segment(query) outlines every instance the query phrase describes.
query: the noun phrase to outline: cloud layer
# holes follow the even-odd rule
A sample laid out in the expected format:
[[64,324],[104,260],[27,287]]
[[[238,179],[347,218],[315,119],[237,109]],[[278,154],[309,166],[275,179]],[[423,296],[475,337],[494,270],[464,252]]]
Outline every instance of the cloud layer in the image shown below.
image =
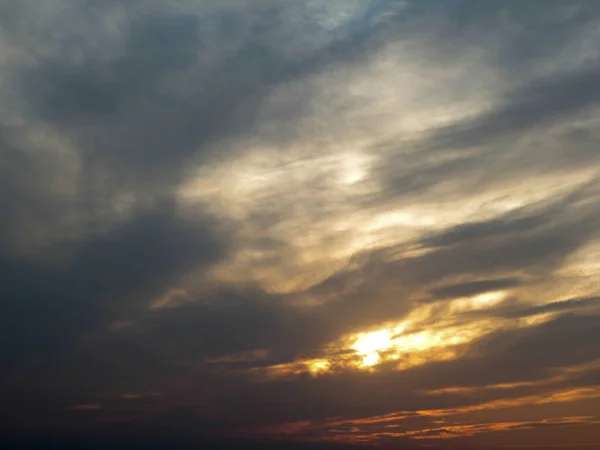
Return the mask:
[[101,436],[113,445],[211,442],[212,448],[361,448],[365,446],[420,448],[600,448],[598,402],[600,398],[599,259],[600,164],[598,148],[600,96],[599,7],[596,1],[354,0],[270,1],[133,1],[0,1],[0,327],[7,338],[0,340],[0,432],[5,437],[34,436],[43,445],[49,436],[74,446]]

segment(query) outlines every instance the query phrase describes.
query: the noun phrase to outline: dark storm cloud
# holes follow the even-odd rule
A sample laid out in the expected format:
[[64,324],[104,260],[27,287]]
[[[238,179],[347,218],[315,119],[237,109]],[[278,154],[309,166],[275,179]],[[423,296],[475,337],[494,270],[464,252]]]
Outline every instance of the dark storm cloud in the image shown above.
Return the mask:
[[90,122],[100,122],[115,115],[129,100],[144,94],[151,94],[162,77],[187,67],[194,63],[201,54],[202,48],[199,32],[197,17],[182,15],[167,15],[163,17],[156,17],[134,20],[124,43],[125,55],[105,66],[99,61],[91,61],[71,67],[65,65],[65,61],[49,61],[28,75],[33,79],[26,80],[24,88],[26,93],[31,96],[32,105],[44,119],[63,124],[84,125]]
[[289,305],[285,296],[268,294],[256,288],[217,291],[200,296],[197,301],[176,308],[154,311],[141,316],[132,336],[125,331],[124,335],[148,354],[154,353],[166,366],[186,365],[207,358],[239,354],[256,350],[265,350],[269,353],[264,359],[225,363],[228,368],[256,368],[276,364],[289,363],[301,358],[317,354],[322,346],[336,339],[342,334],[371,323],[380,321],[391,315],[400,316],[408,310],[408,303],[381,310],[382,300],[370,305],[361,300],[367,292],[373,293],[368,285],[340,296],[338,300],[320,307],[300,309]]
[[294,349],[304,345],[304,340],[308,337],[310,326],[315,324],[311,317],[285,305],[279,297],[270,295],[258,290],[232,291],[217,292],[208,296],[209,304],[201,302],[150,314],[145,325],[149,333],[144,337],[143,342],[151,348],[155,345],[158,351],[164,344],[169,351],[165,355],[177,361],[191,361],[200,356],[211,357],[265,348],[273,350],[274,356],[285,349],[286,361],[294,357]]
[[212,228],[210,221],[203,219],[181,224],[167,207],[140,216],[123,226],[89,241],[75,250],[66,263],[52,264],[31,261],[5,252],[0,259],[0,277],[3,301],[0,306],[2,327],[9,338],[2,341],[0,358],[3,368],[33,357],[53,358],[54,352],[79,333],[88,331],[105,322],[127,304],[131,307],[139,296],[155,294],[185,269],[206,267],[222,258],[227,248]]
[[267,48],[254,47],[250,44],[195,75],[199,84],[191,87],[189,92],[175,93],[164,85],[166,80],[204,58],[199,20],[196,16],[168,13],[161,15],[134,19],[123,39],[123,54],[108,62],[103,59],[95,60],[93,54],[86,61],[74,64],[61,60],[42,61],[41,66],[22,76],[24,93],[40,117],[67,129],[84,149],[89,165],[100,165],[100,169],[110,169],[115,180],[124,183],[157,181],[169,183],[180,181],[183,165],[193,154],[207,152],[206,146],[219,137],[228,137],[241,129],[250,127],[261,99],[269,85],[269,81],[252,75],[252,71],[263,69],[267,74],[280,71],[281,61],[273,57]]

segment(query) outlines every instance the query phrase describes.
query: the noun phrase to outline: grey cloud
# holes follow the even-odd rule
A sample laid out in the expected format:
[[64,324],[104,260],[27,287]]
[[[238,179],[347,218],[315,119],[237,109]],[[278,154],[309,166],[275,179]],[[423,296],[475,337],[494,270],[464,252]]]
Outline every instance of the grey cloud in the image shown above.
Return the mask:
[[464,259],[457,254],[456,269],[460,270],[461,261],[468,265],[468,259],[479,266],[481,270],[486,270],[488,257],[491,269],[494,265],[499,269],[513,265],[515,269],[530,267],[534,269],[536,265],[542,267],[555,264],[586,243],[595,236],[595,230],[589,226],[595,222],[595,213],[593,205],[596,201],[593,184],[579,189],[545,208],[533,212],[517,211],[489,221],[460,225],[425,239],[425,246],[441,246],[439,251],[423,258],[432,262],[437,258],[440,262],[444,260],[443,255],[452,255],[456,250],[464,252]]
[[592,307],[596,307],[600,305],[600,297],[584,297],[586,298],[569,299],[531,307],[518,309],[512,308],[507,310],[502,313],[506,318],[514,318],[525,317],[548,313],[557,313],[569,311],[575,311]]
[[501,290],[519,286],[522,284],[522,280],[515,278],[502,278],[498,279],[492,279],[447,285],[433,289],[431,292],[435,299],[444,299],[475,295],[497,290]]
[[[292,349],[303,342],[296,334],[301,333],[300,338],[307,336],[311,323],[308,317],[283,304],[280,299],[268,295],[258,290],[245,292],[218,292],[209,296],[209,304],[202,302],[170,310],[160,311],[147,317],[147,323],[141,323],[147,331],[142,338],[143,344],[160,351],[161,347],[165,347],[165,356],[174,360],[185,362],[197,359],[266,348],[272,350],[276,359],[278,347]],[[286,357],[294,358],[293,353]]]
[[216,136],[232,131],[234,119],[253,92],[244,91],[236,92],[223,90],[225,86],[236,87],[235,77],[239,76],[243,66],[218,69],[199,87],[207,92],[189,92],[180,95],[168,92],[164,85],[166,77],[176,74],[202,55],[197,18],[183,15],[167,15],[133,23],[124,41],[125,55],[109,63],[93,60],[73,66],[63,61],[48,61],[31,73],[23,75],[26,95],[43,118],[66,128],[84,150],[88,165],[112,172],[112,178],[121,183],[147,182],[149,177],[156,181],[172,183],[177,181],[184,162]]
[[482,2],[475,0],[433,0],[424,2],[412,1],[412,6],[419,14],[435,18],[435,26],[431,27],[430,36],[438,46],[438,56],[442,59],[453,56],[455,52],[467,47],[484,48],[491,63],[508,74],[525,74],[542,61],[551,61],[562,51],[569,48],[573,41],[580,38],[584,30],[594,25],[598,18],[600,10],[594,0],[576,0],[567,4],[559,0],[508,0],[499,4],[487,1]]
[[42,262],[32,262],[6,252],[0,256],[2,288],[1,319],[7,338],[0,347],[1,365],[6,368],[35,357],[51,357],[80,333],[91,331],[124,310],[135,308],[139,297],[156,295],[185,270],[206,267],[221,259],[226,253],[226,246],[207,219],[185,222],[177,220],[168,207],[149,214],[143,214],[123,226],[89,241],[80,246],[66,263],[49,266]]
[[486,371],[494,378],[508,380],[531,379],[551,370],[557,368],[586,363],[596,360],[599,356],[598,350],[597,315],[588,315],[566,314],[554,320],[531,329],[525,329],[514,332],[509,336],[503,336],[502,332],[483,340],[473,348],[475,352],[485,351],[486,355],[483,359],[490,363]]
[[[194,302],[177,308],[152,312],[140,318],[131,338],[139,347],[155,353],[169,366],[184,365],[209,358],[235,354],[256,350],[267,350],[269,354],[267,360],[238,364],[238,367],[256,367],[290,362],[319,352],[320,347],[337,338],[342,334],[372,320],[379,321],[381,316],[369,304],[354,302],[345,297],[341,301],[319,307],[302,309],[289,305],[289,298],[268,294],[256,288],[249,287],[236,290],[226,289],[202,295]],[[232,369],[237,364],[227,364]]]
[[[512,93],[505,101],[493,106],[491,111],[437,130],[414,144],[416,152],[406,160],[402,157],[392,154],[384,159],[381,170],[385,198],[389,200],[404,196],[408,199],[431,191],[445,182],[455,181],[458,185],[444,195],[464,195],[481,186],[487,189],[516,180],[523,180],[535,176],[565,173],[569,170],[580,170],[598,163],[598,154],[591,142],[597,137],[595,128],[583,128],[577,122],[594,116],[600,98],[594,81],[599,75],[597,63],[574,73],[562,76],[557,80],[536,80]],[[460,152],[448,159],[424,163],[429,157]],[[409,171],[402,167],[406,163]]]
[[572,237],[583,245],[590,237],[589,233],[595,234],[591,228],[587,232],[583,231],[590,224],[589,220],[596,214],[593,206],[598,200],[597,183],[593,180],[575,188],[563,195],[521,207],[505,213],[488,220],[466,222],[426,236],[420,241],[420,245],[426,248],[448,249],[453,247],[485,245],[503,239],[533,239],[540,238],[547,233],[554,233],[561,229],[574,229],[581,226],[583,233]]
[[24,87],[26,93],[30,96],[42,117],[53,122],[81,125],[91,122],[97,122],[119,112],[129,99],[151,94],[162,77],[187,67],[194,63],[201,54],[202,49],[197,16],[172,15],[134,20],[125,42],[124,56],[109,64],[93,60],[70,68],[66,61],[48,61],[45,66],[30,73]]
[[[67,59],[61,53],[41,58],[35,69],[25,69],[18,74],[23,94],[28,101],[30,113],[65,129],[84,150],[88,163],[110,171],[113,179],[119,180],[120,171],[125,179],[120,182],[130,184],[137,179],[178,183],[189,159],[207,155],[209,146],[220,139],[248,133],[255,124],[265,98],[276,86],[316,73],[335,62],[342,62],[346,55],[363,54],[354,47],[368,41],[377,28],[353,27],[347,34],[327,36],[322,30],[307,30],[311,37],[297,33],[289,44],[282,47],[280,42],[286,29],[289,5],[267,4],[271,7],[259,7],[246,18],[235,12],[214,17],[200,18],[192,12],[173,12],[166,8],[164,12],[152,15],[142,14],[128,22],[121,38],[122,50],[109,58],[98,52],[87,52],[83,61]],[[304,98],[295,98],[289,112],[279,111],[268,120],[277,121],[279,116],[300,116]],[[238,35],[230,33],[232,21],[237,24]],[[215,36],[213,19],[218,21],[222,19]],[[172,86],[183,81],[183,93]],[[103,33],[102,24],[90,33]],[[78,14],[91,14],[83,8]],[[319,35],[316,45],[310,40]],[[129,14],[134,15],[137,10],[132,7]],[[80,51],[88,50],[84,44]]]
[[600,385],[600,369],[597,367],[586,371],[582,371],[582,373],[567,380],[564,384],[569,386],[582,387],[591,387]]
[[541,228],[548,223],[550,218],[546,211],[541,214],[523,218],[497,218],[486,221],[461,224],[424,239],[423,244],[428,247],[444,247],[489,239],[500,238],[520,233],[528,232],[534,231]]
[[568,117],[597,105],[600,100],[600,90],[595,82],[600,72],[597,65],[593,63],[577,72],[549,79],[535,80],[528,85],[518,89],[507,98],[504,105],[499,105],[497,109],[472,121],[461,123],[439,131],[434,134],[433,140],[435,146],[440,149],[463,148],[484,144],[494,139],[510,137],[514,133],[530,131],[535,127],[541,125],[551,125],[557,121]]
[[[484,49],[482,58],[508,86],[508,91],[490,99],[487,110],[436,129],[427,130],[421,135],[404,139],[397,144],[403,152],[407,146],[415,152],[407,155],[393,151],[384,158],[379,168],[385,201],[407,201],[435,190],[440,197],[467,194],[483,187],[488,189],[500,184],[546,174],[560,173],[570,169],[581,169],[597,163],[598,153],[577,130],[581,126],[576,122],[595,116],[599,98],[595,81],[598,77],[598,62],[592,48],[589,54],[580,54],[574,48],[600,20],[600,11],[595,3],[582,1],[567,5],[561,2],[511,1],[498,4],[460,0],[447,2],[426,2],[414,7],[422,17],[431,17],[435,26],[431,34],[425,38],[427,51],[440,63]],[[439,193],[441,184],[455,182],[447,192]],[[562,68],[550,66],[566,58],[569,62]],[[576,55],[580,58],[577,62],[567,59]],[[467,96],[475,87],[464,90]],[[588,132],[595,136],[594,125]],[[395,146],[392,141],[386,147]]]

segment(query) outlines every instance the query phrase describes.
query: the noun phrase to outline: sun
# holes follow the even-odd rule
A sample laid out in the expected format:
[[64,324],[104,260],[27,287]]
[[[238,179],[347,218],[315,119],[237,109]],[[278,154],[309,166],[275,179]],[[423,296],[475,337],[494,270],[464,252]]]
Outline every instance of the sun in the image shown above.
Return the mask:
[[376,365],[381,360],[380,352],[389,349],[393,346],[393,333],[389,330],[380,330],[372,332],[361,333],[356,336],[355,341],[351,348],[356,351],[356,353],[362,357],[362,365],[369,367]]

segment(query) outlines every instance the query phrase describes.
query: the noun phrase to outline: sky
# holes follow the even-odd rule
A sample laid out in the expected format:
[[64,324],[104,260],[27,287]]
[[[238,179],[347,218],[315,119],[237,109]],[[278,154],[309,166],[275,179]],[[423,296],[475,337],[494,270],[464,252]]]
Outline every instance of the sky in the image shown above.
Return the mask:
[[600,449],[600,1],[589,0],[0,0],[0,440],[25,448],[175,448],[323,450],[390,449],[425,450]]

